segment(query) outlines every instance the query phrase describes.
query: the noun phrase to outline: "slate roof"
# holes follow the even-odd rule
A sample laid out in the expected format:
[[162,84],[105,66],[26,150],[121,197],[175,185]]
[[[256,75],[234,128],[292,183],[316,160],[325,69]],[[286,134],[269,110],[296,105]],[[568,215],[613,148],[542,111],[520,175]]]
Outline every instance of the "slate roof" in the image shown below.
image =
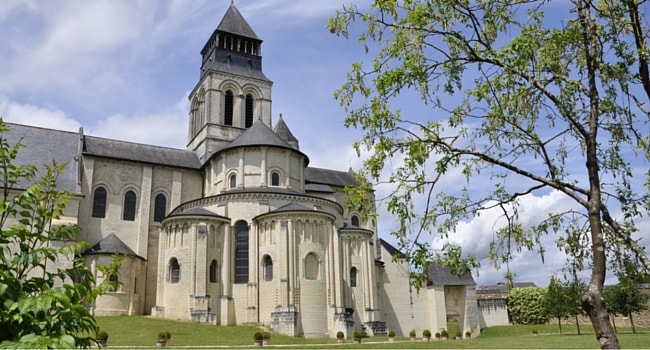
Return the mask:
[[389,253],[391,258],[396,255],[400,258],[404,259],[405,257],[406,259],[406,255],[403,253],[386,241],[382,239],[380,239],[380,243],[387,251]]
[[[53,160],[60,164],[66,163],[66,167],[59,177],[57,184],[57,189],[61,191],[66,191],[74,193],[78,193],[77,185],[78,183],[78,161],[76,160],[79,150],[79,134],[74,132],[63,131],[31,126],[10,123],[6,123],[10,131],[0,136],[7,141],[9,145],[14,145],[22,138],[23,147],[19,149],[15,162],[18,165],[32,164],[36,165],[40,172],[43,171],[45,165],[52,165]],[[38,173],[35,179],[28,182],[22,181],[16,186],[22,189],[34,184],[39,177]]]
[[86,250],[83,254],[115,254],[136,256],[142,258],[138,255],[131,249],[118,237],[113,232],[90,248]]
[[335,193],[335,191],[331,186],[324,184],[305,184],[305,191],[310,192],[334,193]]
[[109,158],[140,162],[158,165],[172,166],[196,170],[201,169],[201,163],[196,153],[192,151],[136,143],[102,138],[90,136],[85,136],[85,140],[83,150],[83,154]]
[[307,167],[304,174],[306,183],[331,185],[339,187],[352,186],[358,186],[355,175],[349,172],[338,171],[334,170],[311,167]]
[[299,149],[299,143],[298,139],[294,136],[284,121],[281,114],[280,117],[273,130],[276,134],[286,141],[293,147],[296,149]]
[[462,285],[466,286],[471,285],[476,285],[475,281],[470,273],[460,276],[452,273],[451,269],[447,267],[439,266],[435,263],[431,263],[427,268],[428,280],[428,285],[446,285],[457,286]]
[[[478,289],[478,293],[507,293],[507,285],[504,283],[496,283],[498,284],[485,285],[481,285]],[[534,282],[513,282],[513,288],[537,287]]]
[[168,216],[170,217],[181,216],[198,216],[217,217],[224,218],[224,217],[208,210],[200,207],[194,207],[183,210],[177,211]]
[[270,146],[292,150],[301,154],[305,159],[305,164],[308,164],[309,158],[304,154],[293,147],[286,141],[283,139],[261,120],[257,120],[254,124],[232,142],[228,145],[221,149],[221,151],[231,149],[242,147],[261,146]]
[[247,22],[233,3],[232,2],[226,13],[217,27],[217,30],[230,33],[249,38],[260,40],[251,27]]

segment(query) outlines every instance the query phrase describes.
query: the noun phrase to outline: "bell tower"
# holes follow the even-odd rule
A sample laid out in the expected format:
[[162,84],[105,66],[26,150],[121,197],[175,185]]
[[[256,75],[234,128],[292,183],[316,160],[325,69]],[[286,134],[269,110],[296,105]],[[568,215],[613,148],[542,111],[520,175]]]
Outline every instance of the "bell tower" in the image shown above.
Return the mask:
[[219,24],[206,43],[201,51],[202,59],[199,81],[189,96],[190,103],[188,139],[187,149],[197,152],[203,163],[217,151],[226,146],[259,119],[271,128],[271,90],[273,82],[268,79],[262,71],[261,41],[255,33],[232,2]]

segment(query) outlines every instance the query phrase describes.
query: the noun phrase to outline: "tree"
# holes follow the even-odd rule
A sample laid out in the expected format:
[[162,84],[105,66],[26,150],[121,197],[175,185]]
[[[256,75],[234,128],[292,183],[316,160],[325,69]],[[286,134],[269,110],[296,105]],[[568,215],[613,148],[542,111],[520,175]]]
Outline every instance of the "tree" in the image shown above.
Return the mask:
[[570,315],[572,305],[570,303],[568,291],[566,287],[558,280],[552,275],[548,286],[545,300],[546,302],[546,306],[549,316],[557,318],[560,335],[562,331],[561,319]]
[[629,317],[633,333],[636,333],[633,315],[633,313],[648,310],[648,300],[650,299],[650,295],[640,292],[638,284],[629,283],[625,281],[615,286],[605,288],[604,293],[605,301],[609,311],[614,314],[618,314]]
[[531,325],[534,324],[543,324],[547,322],[549,317],[546,301],[546,296],[547,292],[545,288],[531,287],[527,287],[525,288],[514,288],[510,290],[506,299],[508,310],[513,320],[517,324]]
[[[593,325],[601,348],[619,348],[618,339],[612,327],[602,297],[608,251],[629,249],[637,256],[642,268],[650,271],[650,260],[635,238],[634,220],[650,208],[649,171],[633,167],[650,159],[650,139],[648,135],[650,88],[648,29],[639,0],[573,0],[569,2],[536,1],[376,0],[367,9],[351,5],[344,8],[328,21],[330,31],[348,38],[354,32],[372,58],[370,64],[354,63],[345,83],[334,95],[347,111],[345,125],[362,129],[363,137],[354,143],[358,153],[369,152],[359,175],[371,185],[385,181],[393,186],[385,207],[401,225],[392,232],[415,268],[425,269],[431,253],[424,234],[428,231],[450,236],[457,224],[491,208],[501,208],[509,223],[508,228],[498,228],[489,255],[497,264],[508,261],[513,251],[527,249],[543,254],[546,249],[540,237],[545,234],[569,235],[584,234],[578,241],[585,242],[576,256],[592,269],[590,279],[581,302]],[[574,203],[574,209],[547,213],[547,217],[529,226],[519,221],[518,205],[530,195],[558,192]],[[446,252],[459,250],[447,245],[439,255],[460,272],[476,266],[474,256],[463,253],[463,260],[447,259]],[[359,211],[369,205],[359,196],[348,204]],[[568,216],[579,216],[583,230],[573,228]],[[448,186],[453,178],[465,177],[466,186]],[[412,99],[419,97],[422,103],[419,109],[413,106]],[[351,28],[358,20],[365,28]]]
[[[78,227],[59,221],[72,194],[57,191],[57,177],[65,166],[54,163],[39,170],[35,165],[17,164],[16,160],[21,144],[10,145],[4,135],[9,129],[0,118],[0,184],[1,188],[0,207],[0,348],[70,348],[91,346],[98,331],[95,320],[85,306],[110,287],[110,283],[95,285],[94,278],[80,256],[84,243],[72,243],[78,232]],[[99,268],[107,274],[115,273],[117,265]],[[19,187],[25,184],[32,184],[23,189]]]

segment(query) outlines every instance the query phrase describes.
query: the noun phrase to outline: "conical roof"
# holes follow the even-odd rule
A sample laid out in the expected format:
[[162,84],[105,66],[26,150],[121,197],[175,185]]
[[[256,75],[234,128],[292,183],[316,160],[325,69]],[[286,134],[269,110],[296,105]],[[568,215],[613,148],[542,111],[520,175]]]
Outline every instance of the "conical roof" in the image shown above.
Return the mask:
[[221,151],[242,147],[268,146],[288,149],[297,152],[303,156],[305,160],[305,167],[309,162],[308,157],[290,144],[277,134],[261,120],[257,120],[254,124],[227,146],[220,150]]
[[232,1],[230,6],[226,13],[217,27],[217,31],[225,32],[253,39],[260,40],[254,31],[241,14]]
[[280,117],[273,131],[279,136],[290,144],[293,148],[299,149],[299,143],[296,137],[292,133],[284,121],[281,114]]
[[140,257],[131,249],[118,237],[113,233],[111,233],[96,244],[91,248],[85,251],[84,254],[114,254],[136,256]]
[[294,148],[277,134],[261,120],[257,120],[254,124],[238,137],[229,145],[224,149],[247,146],[263,146],[263,145],[280,147],[283,148]]

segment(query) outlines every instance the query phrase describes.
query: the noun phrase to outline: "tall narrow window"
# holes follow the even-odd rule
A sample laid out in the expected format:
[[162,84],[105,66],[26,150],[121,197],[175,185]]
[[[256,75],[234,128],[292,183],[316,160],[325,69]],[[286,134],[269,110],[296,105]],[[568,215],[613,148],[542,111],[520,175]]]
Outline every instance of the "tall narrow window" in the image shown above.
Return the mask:
[[160,193],[155,197],[154,204],[154,222],[160,222],[164,219],[166,212],[166,197],[164,194]]
[[271,175],[271,185],[274,186],[279,186],[280,184],[280,176],[278,172],[272,172]]
[[124,197],[123,214],[123,220],[128,221],[135,221],[136,203],[136,195],[134,191],[130,190],[125,193]]
[[107,197],[107,192],[106,188],[100,186],[95,189],[93,197],[92,217],[99,218],[105,218],[106,207]]
[[218,264],[216,260],[212,260],[209,270],[209,277],[210,283],[217,283],[218,281]]
[[355,227],[359,227],[360,226],[359,217],[357,215],[353,215],[351,218],[351,225]]
[[350,286],[352,287],[356,287],[357,285],[357,271],[356,267],[352,267],[350,271]]
[[314,253],[309,253],[305,258],[305,278],[309,280],[315,280],[319,279],[319,270],[320,270],[318,258]]
[[253,125],[253,120],[254,100],[252,95],[247,93],[245,101],[245,127],[248,128]]
[[117,292],[119,288],[119,278],[117,274],[111,274],[108,279],[111,284],[109,288],[109,292]]
[[231,174],[229,178],[229,185],[230,189],[232,189],[236,188],[237,184],[237,179],[236,174]]
[[248,259],[249,248],[248,241],[249,231],[248,224],[244,221],[238,221],[235,225],[235,276],[234,283],[248,283],[249,273]]
[[273,262],[270,256],[266,255],[263,259],[262,266],[263,264],[263,281],[272,281],[273,277]]
[[232,91],[228,90],[225,94],[224,113],[224,124],[227,125],[232,126],[233,124],[234,98],[234,96],[232,92]]
[[170,262],[169,268],[170,274],[170,282],[173,283],[178,283],[180,280],[180,266],[177,259],[176,258],[172,258]]

